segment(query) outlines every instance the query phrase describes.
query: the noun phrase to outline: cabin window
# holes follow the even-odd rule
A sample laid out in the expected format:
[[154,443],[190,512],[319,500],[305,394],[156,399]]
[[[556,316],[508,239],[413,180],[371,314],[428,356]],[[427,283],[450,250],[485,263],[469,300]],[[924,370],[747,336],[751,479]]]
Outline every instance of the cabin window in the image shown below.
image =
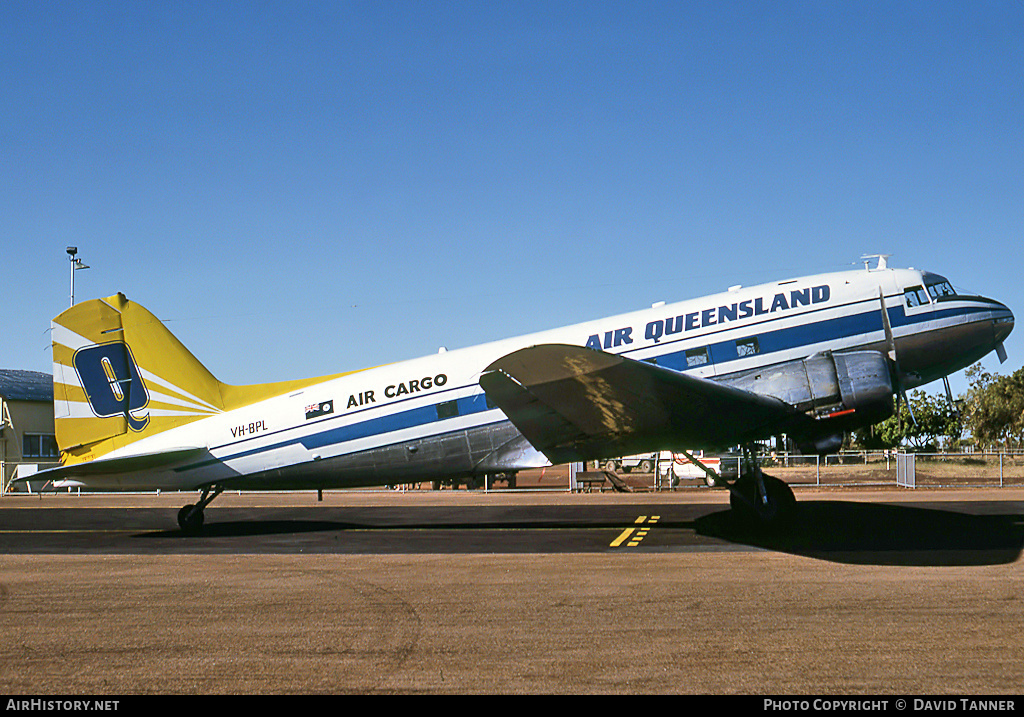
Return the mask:
[[459,413],[457,401],[453,400],[451,401],[443,402],[436,405],[437,414],[438,420],[442,420],[457,417]]
[[47,434],[25,434],[23,437],[23,443],[22,458],[50,458],[55,459],[59,457],[59,452],[56,441],[55,436]]
[[929,299],[927,294],[922,286],[915,286],[904,289],[904,293],[906,305],[911,308],[930,303]]
[[760,352],[759,343],[757,337],[752,337],[736,341],[737,356],[744,357],[756,355]]
[[696,349],[686,350],[686,361],[687,367],[696,367],[708,364],[709,362],[709,355],[707,347]]

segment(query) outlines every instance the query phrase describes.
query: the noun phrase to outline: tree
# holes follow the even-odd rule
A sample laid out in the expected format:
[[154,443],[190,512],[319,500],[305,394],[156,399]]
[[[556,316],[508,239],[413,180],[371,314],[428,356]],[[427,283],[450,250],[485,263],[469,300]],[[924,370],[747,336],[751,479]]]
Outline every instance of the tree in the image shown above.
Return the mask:
[[976,364],[965,371],[970,383],[963,403],[966,426],[979,446],[1017,448],[1024,444],[1024,368],[1019,369],[1010,376],[1002,376],[984,371],[980,364]]
[[865,448],[882,448],[889,449],[905,446],[917,451],[937,450],[941,438],[946,444],[958,441],[962,433],[962,425],[958,411],[946,399],[944,395],[930,395],[916,389],[908,395],[908,401],[899,401],[899,411],[882,422],[856,432],[856,441]]

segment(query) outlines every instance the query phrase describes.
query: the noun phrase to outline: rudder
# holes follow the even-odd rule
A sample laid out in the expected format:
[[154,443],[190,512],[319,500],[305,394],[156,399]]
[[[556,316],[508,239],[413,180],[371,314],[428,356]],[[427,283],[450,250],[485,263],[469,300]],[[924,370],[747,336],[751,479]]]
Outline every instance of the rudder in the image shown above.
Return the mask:
[[53,319],[53,359],[55,427],[58,446],[70,462],[93,459],[138,439],[224,411],[221,385],[199,361],[149,311],[120,294],[111,297],[81,302]]
[[64,465],[91,460],[144,438],[188,423],[343,375],[243,386],[220,383],[170,331],[148,310],[119,293],[110,297],[82,302],[59,314],[52,323],[55,430]]

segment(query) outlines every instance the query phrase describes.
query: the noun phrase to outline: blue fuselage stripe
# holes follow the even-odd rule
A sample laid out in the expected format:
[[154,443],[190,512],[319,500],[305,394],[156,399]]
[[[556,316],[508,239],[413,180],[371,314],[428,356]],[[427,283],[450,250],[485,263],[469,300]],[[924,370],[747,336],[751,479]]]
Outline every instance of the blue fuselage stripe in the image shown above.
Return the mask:
[[[438,404],[430,404],[371,419],[357,423],[329,429],[297,440],[309,450],[377,435],[416,427],[441,420],[438,413]],[[470,415],[488,410],[483,393],[473,396],[456,399],[459,416]]]
[[[880,309],[872,310],[765,332],[748,332],[734,340],[697,344],[708,347],[711,363],[720,368],[741,358],[737,352],[737,343],[756,336],[758,343],[757,355],[761,356],[834,341],[843,338],[884,331]],[[891,328],[896,329],[921,323],[938,321],[956,316],[967,316],[977,313],[990,311],[991,307],[976,307],[936,310],[908,317],[902,306],[887,309]],[[678,340],[686,342],[687,349],[659,354],[655,358],[657,365],[681,371],[693,368],[687,361],[686,352],[694,347],[692,338]],[[714,335],[734,330],[730,327],[705,336],[705,340]]]
[[[341,426],[331,427],[313,434],[219,457],[219,461],[234,460],[296,444],[311,450],[370,437],[444,422],[456,416],[462,417],[492,410],[482,392],[473,395],[409,409]],[[756,331],[770,321],[748,326],[744,337],[757,336],[759,357],[843,338],[883,331],[880,309],[876,308],[854,314],[763,332]],[[902,305],[888,309],[891,327],[896,328],[991,310],[983,307],[968,307],[924,312],[919,315],[907,316]],[[708,347],[711,359],[718,369],[738,359],[736,340],[694,344],[694,336],[671,343],[685,342],[688,349],[703,345]],[[652,357],[659,366],[682,371],[690,368],[686,361],[686,349],[658,354]],[[439,404],[456,402],[457,412],[439,414]],[[717,333],[734,330],[739,327],[728,326],[700,338],[707,339]],[[322,423],[333,423],[343,416],[322,419]],[[179,470],[187,470],[201,466],[193,465]],[[446,393],[460,389],[451,387]],[[829,307],[830,311],[844,307]]]

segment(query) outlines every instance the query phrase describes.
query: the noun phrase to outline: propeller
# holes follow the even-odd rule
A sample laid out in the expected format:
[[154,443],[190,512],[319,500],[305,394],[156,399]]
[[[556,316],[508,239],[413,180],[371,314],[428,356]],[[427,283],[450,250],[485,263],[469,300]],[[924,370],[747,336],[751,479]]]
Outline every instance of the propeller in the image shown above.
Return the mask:
[[888,314],[884,292],[880,285],[879,291],[882,319],[889,358],[893,366],[896,392],[895,397],[895,411],[899,421],[899,412],[901,399],[906,405],[912,421],[916,427],[916,420],[903,383],[903,375],[898,361],[896,347]]
[[960,420],[960,409],[953,397],[950,386],[948,376],[943,376],[943,380],[948,406],[958,420]]

